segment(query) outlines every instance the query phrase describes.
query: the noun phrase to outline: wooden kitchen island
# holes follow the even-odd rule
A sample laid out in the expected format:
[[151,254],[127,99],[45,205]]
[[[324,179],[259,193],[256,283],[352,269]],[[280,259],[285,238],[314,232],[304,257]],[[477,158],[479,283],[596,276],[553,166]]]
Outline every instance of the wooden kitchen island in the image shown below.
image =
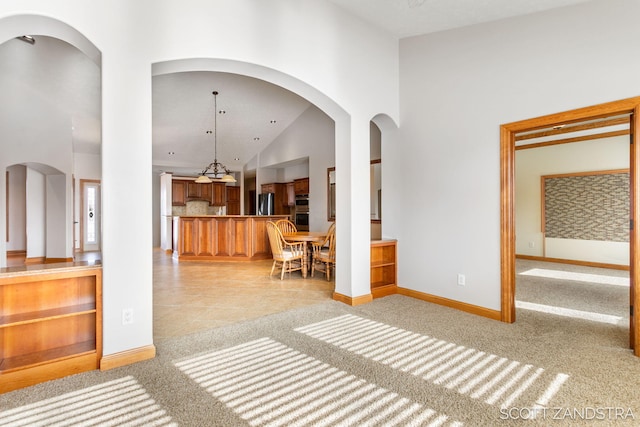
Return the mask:
[[200,216],[173,216],[173,258],[182,261],[192,260],[213,261],[248,261],[268,259],[272,258],[266,227],[267,221],[275,221],[289,217],[285,215],[268,216],[226,215],[222,216],[204,215]]

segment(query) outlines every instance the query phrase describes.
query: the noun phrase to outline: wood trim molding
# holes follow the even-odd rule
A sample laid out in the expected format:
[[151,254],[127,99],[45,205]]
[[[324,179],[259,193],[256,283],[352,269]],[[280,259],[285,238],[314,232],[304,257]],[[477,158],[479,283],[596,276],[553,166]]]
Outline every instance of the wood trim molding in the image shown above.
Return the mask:
[[372,294],[368,294],[356,297],[352,297],[348,296],[335,292],[333,294],[333,300],[344,303],[351,306],[364,305],[362,304],[370,303],[373,299]]
[[616,131],[607,132],[596,134],[570,138],[548,141],[517,146],[516,145],[515,150],[519,150],[536,148],[557,145],[591,140],[600,139],[618,136],[627,135],[631,134],[629,130],[622,130]]
[[613,264],[593,262],[566,259],[545,257],[538,256],[522,255],[516,254],[516,259],[531,260],[535,261],[550,262],[558,263],[591,267],[603,268],[619,270],[625,271],[629,271],[630,267],[627,265]]
[[630,312],[633,313],[630,317],[630,347],[633,351],[634,355],[640,357],[640,326],[638,320],[637,310],[640,309],[640,292],[636,291],[636,287],[640,282],[640,270],[637,266],[640,261],[640,234],[638,231],[638,225],[640,225],[640,198],[637,193],[640,189],[640,150],[637,148],[640,143],[640,135],[638,131],[640,128],[640,101],[635,106],[630,124],[631,134],[630,165],[630,215],[632,223],[637,225],[631,228],[629,241],[630,245]]
[[73,262],[73,257],[69,257],[67,258],[45,258],[45,264],[57,263],[72,262]]
[[631,171],[627,168],[625,169],[606,170],[598,171],[589,171],[569,173],[559,174],[542,175],[541,178],[545,179],[552,178],[563,178],[570,177],[587,176],[602,175],[611,174],[628,173]]
[[44,264],[45,263],[46,257],[42,256],[44,257],[36,257],[26,258],[25,261],[25,265],[42,264]]
[[501,318],[503,322],[511,323],[515,321],[515,133],[504,124],[500,130],[501,137],[500,150],[500,184],[501,190],[500,223],[501,231],[500,235],[501,255],[500,273],[501,277]]
[[9,204],[10,196],[9,173],[8,169],[5,174],[5,202],[6,206],[5,207],[6,211],[5,213],[6,217],[5,232],[6,242],[10,241],[9,235],[10,227],[9,221],[10,213],[10,208]]
[[26,250],[8,250],[6,253],[7,257],[26,257]]
[[372,295],[373,299],[379,298],[387,296],[396,294],[398,293],[397,289],[398,289],[397,285],[393,284],[389,285],[372,288]]
[[149,345],[142,347],[133,349],[105,356],[102,357],[100,361],[100,370],[104,371],[154,358],[156,354],[156,349],[154,345]]
[[520,135],[515,138],[516,141],[519,141],[537,138],[557,135],[579,131],[597,129],[604,127],[607,127],[619,125],[629,124],[629,120],[628,117],[619,117],[617,118],[589,123],[565,126],[561,128],[557,129],[548,130]]
[[405,288],[398,287],[398,294],[407,296],[428,302],[444,306],[477,315],[495,320],[501,320],[502,318],[500,311],[490,309],[470,304],[449,299]]

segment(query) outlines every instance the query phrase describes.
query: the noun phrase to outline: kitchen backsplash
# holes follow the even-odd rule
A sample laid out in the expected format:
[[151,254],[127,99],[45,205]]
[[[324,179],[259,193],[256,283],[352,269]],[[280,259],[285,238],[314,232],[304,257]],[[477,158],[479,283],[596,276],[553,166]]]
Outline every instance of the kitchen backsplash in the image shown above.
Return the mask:
[[209,203],[206,201],[187,201],[185,206],[172,206],[172,215],[177,216],[184,216],[207,215],[226,215],[226,207],[222,206],[209,206]]

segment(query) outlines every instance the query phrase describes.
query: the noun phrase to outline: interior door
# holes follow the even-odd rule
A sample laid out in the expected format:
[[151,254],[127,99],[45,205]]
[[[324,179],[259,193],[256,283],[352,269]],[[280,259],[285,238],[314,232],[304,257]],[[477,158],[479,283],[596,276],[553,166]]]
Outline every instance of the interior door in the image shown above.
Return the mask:
[[85,252],[92,251],[99,251],[101,248],[101,202],[100,181],[96,180],[81,180],[80,186],[81,196],[81,251]]

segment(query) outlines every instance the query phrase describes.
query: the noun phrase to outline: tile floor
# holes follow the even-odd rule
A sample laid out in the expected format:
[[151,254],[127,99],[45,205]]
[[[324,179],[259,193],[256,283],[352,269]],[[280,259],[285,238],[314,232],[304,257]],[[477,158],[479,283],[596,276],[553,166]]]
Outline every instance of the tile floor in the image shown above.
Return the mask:
[[154,289],[154,340],[158,341],[169,337],[188,334],[211,328],[317,303],[332,299],[335,281],[327,281],[322,273],[303,279],[300,272],[293,272],[281,281],[278,274],[269,276],[273,260],[246,262],[176,262],[170,255],[159,249],[154,249],[153,257],[154,261],[153,283]]
[[[153,249],[153,325],[154,341],[192,333],[224,325],[313,304],[331,299],[335,284],[334,280],[327,281],[322,272],[316,273],[315,278],[308,277],[304,280],[299,271],[286,276],[281,282],[279,272],[269,277],[273,260],[246,262],[178,262],[158,247]],[[100,258],[100,252],[76,253],[76,261],[93,261]],[[9,267],[24,264],[24,257],[7,258]]]

